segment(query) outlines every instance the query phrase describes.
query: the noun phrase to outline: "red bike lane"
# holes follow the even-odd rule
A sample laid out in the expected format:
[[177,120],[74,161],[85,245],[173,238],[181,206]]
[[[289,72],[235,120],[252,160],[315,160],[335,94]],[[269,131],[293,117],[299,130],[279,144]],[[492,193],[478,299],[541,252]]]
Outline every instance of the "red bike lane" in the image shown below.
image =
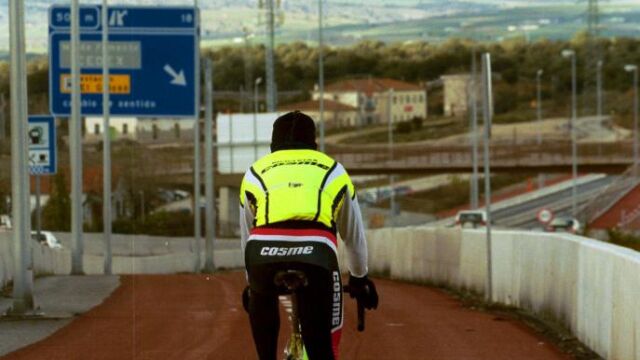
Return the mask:
[[[101,304],[49,337],[6,356],[2,359],[196,359],[256,359],[247,316],[241,306],[240,294],[244,286],[244,274],[239,272],[213,275],[124,276],[118,289]],[[570,359],[538,334],[517,321],[497,318],[493,315],[464,308],[460,303],[440,290],[377,279],[381,300],[379,310],[367,313],[365,333],[356,332],[355,302],[346,298],[345,322],[341,347],[341,359]],[[287,321],[282,321],[279,346],[283,347],[287,337]]]

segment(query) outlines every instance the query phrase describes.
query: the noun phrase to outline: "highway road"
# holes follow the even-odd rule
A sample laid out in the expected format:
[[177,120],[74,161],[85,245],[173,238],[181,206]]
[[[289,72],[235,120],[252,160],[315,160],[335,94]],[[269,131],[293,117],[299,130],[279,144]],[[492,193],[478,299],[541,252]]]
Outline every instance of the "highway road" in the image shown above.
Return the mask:
[[[541,209],[546,208],[550,209],[557,215],[570,215],[572,203],[571,201],[572,193],[572,187],[544,196],[510,207],[497,210],[493,214],[496,224],[501,226],[517,228],[524,228],[528,229],[542,227],[536,219],[537,212]],[[578,186],[578,208],[592,198],[615,180],[616,176],[607,176]]]

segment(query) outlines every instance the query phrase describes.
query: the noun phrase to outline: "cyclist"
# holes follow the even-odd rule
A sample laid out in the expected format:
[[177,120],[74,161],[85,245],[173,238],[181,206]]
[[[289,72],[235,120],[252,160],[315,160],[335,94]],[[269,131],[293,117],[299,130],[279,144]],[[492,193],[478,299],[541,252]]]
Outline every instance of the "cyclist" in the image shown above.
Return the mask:
[[378,295],[374,284],[367,276],[367,247],[363,223],[353,184],[342,165],[317,150],[314,120],[297,110],[281,116],[274,122],[272,136],[271,153],[256,161],[245,174],[240,191],[240,222],[242,242],[249,286],[243,292],[243,303],[249,314],[256,349],[261,360],[276,360],[279,323],[278,292],[274,284],[274,275],[280,270],[300,270],[306,274],[309,283],[298,292],[299,306],[298,310],[304,344],[310,359],[326,360],[337,359],[343,319],[342,287],[337,258],[337,231],[345,242],[350,273],[349,282],[351,294],[368,309],[378,308]]

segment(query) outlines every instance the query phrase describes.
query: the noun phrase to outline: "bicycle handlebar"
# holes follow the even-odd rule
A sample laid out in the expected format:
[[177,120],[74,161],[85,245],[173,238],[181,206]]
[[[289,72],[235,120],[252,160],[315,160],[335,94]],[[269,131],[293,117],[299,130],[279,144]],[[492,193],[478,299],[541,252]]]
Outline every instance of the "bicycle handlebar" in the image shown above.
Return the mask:
[[[365,308],[363,304],[357,299],[356,298],[357,306],[357,330],[362,333],[365,329]],[[350,294],[351,293],[350,288],[347,284],[343,287],[343,291]]]

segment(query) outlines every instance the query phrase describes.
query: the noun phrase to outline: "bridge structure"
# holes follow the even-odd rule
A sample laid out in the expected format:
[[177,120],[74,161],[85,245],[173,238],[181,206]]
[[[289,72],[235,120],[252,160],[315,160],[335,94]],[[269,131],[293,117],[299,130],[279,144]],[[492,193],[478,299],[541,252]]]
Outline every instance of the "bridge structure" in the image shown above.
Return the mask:
[[[421,144],[400,144],[391,148],[383,144],[353,146],[335,145],[327,145],[327,153],[345,166],[351,175],[377,175],[408,174],[431,175],[454,173],[471,173],[473,167],[471,150],[467,144],[457,145],[437,145],[425,143]],[[553,141],[540,144],[532,143],[491,143],[490,159],[492,172],[549,173],[567,173],[571,171],[572,161],[570,141]],[[578,168],[580,173],[595,173],[622,174],[632,163],[633,145],[631,141],[619,142],[586,142],[578,144]],[[184,155],[173,161],[170,167],[161,168],[154,176],[163,177],[162,180],[172,184],[181,185],[191,184],[193,173],[193,159],[189,150],[185,149]],[[216,187],[238,186],[245,171],[237,171],[232,173],[217,173],[216,178]],[[477,165],[483,166],[482,156]],[[221,143],[219,147],[230,146]]]

